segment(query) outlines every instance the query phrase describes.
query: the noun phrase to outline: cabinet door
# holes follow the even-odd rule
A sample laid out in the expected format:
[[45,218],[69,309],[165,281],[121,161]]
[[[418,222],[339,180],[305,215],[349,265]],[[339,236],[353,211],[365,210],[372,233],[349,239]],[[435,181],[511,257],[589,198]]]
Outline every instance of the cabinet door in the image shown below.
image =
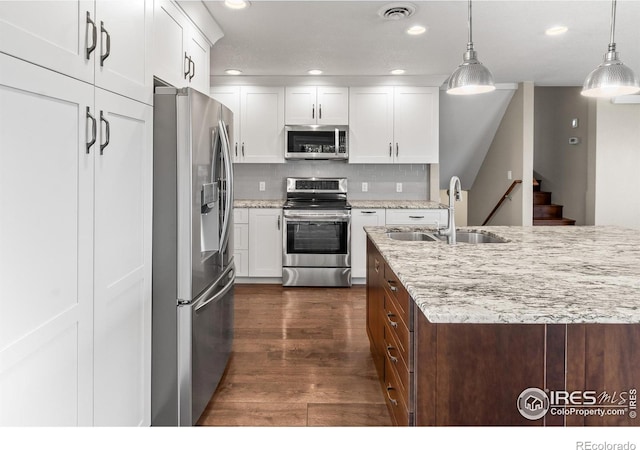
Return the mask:
[[239,162],[241,157],[240,148],[240,135],[241,131],[240,122],[240,86],[215,86],[210,88],[210,96],[216,100],[222,103],[232,111],[234,116],[233,136],[230,136],[234,162]]
[[439,147],[438,143],[439,129],[438,107],[439,101],[439,89],[427,87],[396,87],[394,99],[394,145],[393,152],[396,163],[414,163],[418,164],[437,163],[439,159]]
[[352,278],[362,278],[366,277],[367,256],[366,255],[366,234],[363,227],[368,226],[380,226],[385,225],[385,209],[353,209],[352,213],[351,232],[351,256]]
[[249,87],[241,87],[241,103],[240,107],[241,121],[241,153],[242,161],[248,163],[284,163],[284,142],[283,138],[284,128],[284,87]]
[[350,135],[349,148],[349,163],[383,163],[387,164],[393,162],[392,152],[393,140],[393,87],[369,87],[367,88],[350,88],[349,105],[349,131]]
[[188,77],[189,85],[195,89],[209,96],[210,86],[210,45],[208,40],[198,31],[191,27],[188,42],[188,54],[191,58],[193,62],[190,73]]
[[100,125],[99,141],[103,146],[109,134],[109,144],[96,154],[95,173],[95,288],[94,299],[95,335],[94,365],[95,374],[94,419],[97,426],[123,426],[150,425],[151,277],[151,221],[152,191],[151,187],[152,113],[151,107],[96,88],[96,109],[110,125],[108,134],[105,122]]
[[299,125],[316,124],[318,115],[318,105],[316,95],[316,87],[312,86],[303,86],[299,87],[287,87],[285,90],[285,123],[288,125]]
[[92,363],[93,339],[92,293],[93,263],[93,164],[95,146],[86,154],[87,130],[86,108],[93,105],[93,86],[0,53],[0,347],[0,426],[61,426],[92,425],[93,368]]
[[189,70],[185,63],[185,53],[188,48],[189,24],[186,18],[173,2],[167,0],[156,0],[154,6],[154,33],[153,42],[154,52],[153,57],[154,75],[167,83],[180,88],[185,85],[185,73]]
[[96,1],[96,12],[98,32],[98,44],[95,57],[95,84],[100,87],[148,104],[152,104],[153,86],[153,78],[150,53],[151,47],[151,32],[153,16],[153,0],[126,0],[122,1]]
[[94,82],[94,66],[95,50],[87,59],[86,50],[92,43],[92,25],[88,22],[87,15],[95,24],[94,1],[0,1],[0,51],[53,70],[90,83]]
[[317,111],[316,115],[318,124],[335,125],[349,125],[349,89],[345,87],[317,87]]
[[249,210],[249,276],[254,277],[282,277],[282,210],[270,208],[256,208]]

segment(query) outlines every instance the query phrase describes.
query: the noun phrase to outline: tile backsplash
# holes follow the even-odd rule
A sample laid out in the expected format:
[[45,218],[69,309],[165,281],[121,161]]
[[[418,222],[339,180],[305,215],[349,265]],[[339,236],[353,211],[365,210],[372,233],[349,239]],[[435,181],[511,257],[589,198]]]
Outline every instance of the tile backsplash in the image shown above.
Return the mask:
[[[241,200],[284,199],[286,195],[285,190],[285,178],[290,177],[346,177],[348,181],[348,198],[355,200],[427,200],[429,196],[429,166],[424,164],[350,164],[340,161],[290,161],[283,164],[234,164],[235,198]],[[396,183],[402,183],[402,193],[396,192]],[[363,193],[362,188],[363,182],[368,184],[368,191]],[[265,191],[259,191],[260,182],[265,182]]]

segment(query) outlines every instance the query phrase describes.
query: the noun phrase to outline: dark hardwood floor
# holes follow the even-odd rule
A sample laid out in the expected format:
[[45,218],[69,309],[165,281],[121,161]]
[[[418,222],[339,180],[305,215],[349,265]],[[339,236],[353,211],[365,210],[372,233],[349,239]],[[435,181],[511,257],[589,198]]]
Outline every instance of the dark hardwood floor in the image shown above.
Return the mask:
[[235,291],[235,334],[233,350],[226,372],[216,392],[199,421],[199,425],[226,426],[382,426],[391,424],[370,352],[365,322],[366,290],[363,286],[348,288],[284,288],[279,285],[237,285]]

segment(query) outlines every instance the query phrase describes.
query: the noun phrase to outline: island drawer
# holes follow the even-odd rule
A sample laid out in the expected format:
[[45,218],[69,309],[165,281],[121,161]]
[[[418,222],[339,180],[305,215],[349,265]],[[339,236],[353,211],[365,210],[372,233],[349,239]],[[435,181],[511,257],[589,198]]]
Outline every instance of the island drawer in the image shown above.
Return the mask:
[[408,293],[394,272],[385,263],[384,272],[384,286],[386,291],[395,301],[397,305],[397,313],[403,320],[410,329],[413,325],[410,321],[410,298]]
[[395,334],[395,338],[398,345],[398,349],[405,361],[408,361],[409,349],[409,330],[397,309],[397,306],[393,299],[385,293],[383,303],[383,321],[390,332]]
[[386,396],[385,400],[394,425],[403,426],[411,425],[409,412],[407,406],[407,400],[406,396],[402,394],[400,387],[400,383],[396,376],[395,370],[390,365],[389,359],[385,357],[385,372],[384,383]]
[[387,209],[386,214],[386,225],[427,225],[435,228],[445,226],[448,220],[447,209]]
[[384,340],[385,358],[389,360],[388,366],[393,367],[399,382],[404,399],[408,398],[410,372],[407,363],[407,355],[403,355],[403,351],[400,351],[401,346],[399,345],[397,336],[388,324],[385,324]]

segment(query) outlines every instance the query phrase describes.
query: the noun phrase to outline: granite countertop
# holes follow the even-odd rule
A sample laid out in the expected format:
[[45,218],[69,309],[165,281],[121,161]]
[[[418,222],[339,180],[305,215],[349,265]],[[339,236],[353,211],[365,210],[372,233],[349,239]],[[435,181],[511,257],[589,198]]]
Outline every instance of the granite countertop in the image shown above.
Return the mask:
[[375,208],[384,209],[447,209],[447,206],[437,202],[422,200],[349,200],[349,202],[353,208],[362,209],[377,209]]
[[[384,209],[446,209],[448,206],[435,202],[423,200],[350,200],[349,201],[353,208],[364,209],[373,209],[377,208]],[[278,200],[234,200],[234,208],[278,208],[282,207],[285,201],[283,198]]]
[[234,208],[280,208],[284,205],[284,200],[280,199],[281,200],[234,200]]
[[577,323],[640,323],[640,230],[615,227],[466,227],[458,230],[481,230],[506,238],[510,242],[495,244],[465,244],[449,245],[445,242],[416,242],[393,240],[386,236],[386,230],[411,231],[430,230],[423,227],[365,227],[366,232],[429,321],[433,323],[537,323],[554,324]]

